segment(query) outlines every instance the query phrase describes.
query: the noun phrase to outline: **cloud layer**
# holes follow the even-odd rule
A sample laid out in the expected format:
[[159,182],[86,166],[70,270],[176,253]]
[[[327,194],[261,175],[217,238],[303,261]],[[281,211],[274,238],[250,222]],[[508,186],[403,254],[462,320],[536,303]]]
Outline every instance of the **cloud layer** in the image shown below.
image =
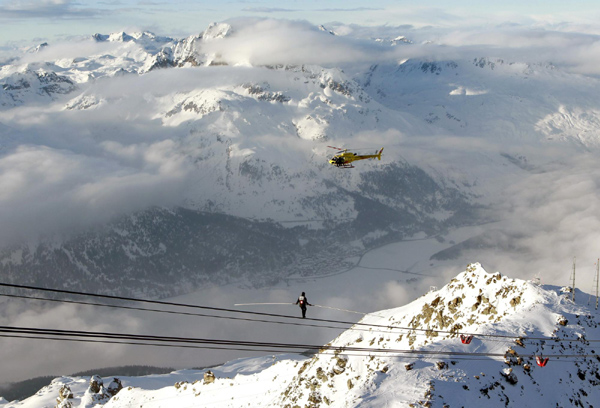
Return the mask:
[[[19,145],[0,158],[0,203],[5,210],[3,218],[3,232],[0,236],[3,244],[35,239],[40,235],[73,232],[109,221],[115,217],[155,205],[168,206],[179,204],[186,189],[194,166],[177,141],[167,138],[163,140],[130,142],[109,140],[97,140],[92,144],[90,139],[70,142],[63,138],[68,131],[70,137],[78,137],[77,128],[60,127],[63,134],[58,135],[51,131],[45,135],[46,143]],[[51,140],[55,137],[60,139],[55,143]],[[43,124],[51,126],[47,121]]]
[[[204,45],[203,49],[218,54],[225,60],[233,64],[273,65],[278,64],[316,64],[326,66],[342,66],[350,68],[354,65],[374,63],[401,61],[411,58],[443,61],[452,60],[467,60],[484,56],[503,59],[509,62],[519,62],[553,64],[566,71],[589,75],[600,75],[597,58],[600,39],[593,28],[578,32],[554,26],[536,26],[526,25],[481,27],[469,26],[460,29],[432,27],[416,28],[409,25],[401,26],[367,27],[334,23],[325,28],[342,35],[333,36],[308,23],[269,19],[238,19],[229,21],[237,28],[230,37]],[[412,41],[412,45],[389,46],[389,42],[400,35]],[[378,43],[375,39],[384,40]]]
[[561,165],[553,165],[541,172],[529,176],[508,187],[504,192],[506,199],[491,208],[495,216],[502,221],[493,228],[503,232],[503,242],[498,242],[497,248],[514,248],[508,252],[500,250],[472,251],[471,256],[480,256],[488,260],[490,264],[501,271],[514,271],[515,275],[528,278],[539,277],[543,283],[559,285],[569,285],[573,259],[577,258],[578,269],[577,287],[592,294],[596,261],[600,256],[597,244],[600,239],[600,174],[594,154],[582,154],[575,157],[563,157]]

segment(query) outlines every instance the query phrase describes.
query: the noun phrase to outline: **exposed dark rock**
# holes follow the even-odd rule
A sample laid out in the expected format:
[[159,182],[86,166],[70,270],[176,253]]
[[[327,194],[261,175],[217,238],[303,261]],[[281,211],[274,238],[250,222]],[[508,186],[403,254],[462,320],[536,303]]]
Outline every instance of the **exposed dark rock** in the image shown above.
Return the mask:
[[204,384],[210,384],[214,382],[216,378],[213,372],[209,370],[208,371],[204,373],[203,380],[204,378]]

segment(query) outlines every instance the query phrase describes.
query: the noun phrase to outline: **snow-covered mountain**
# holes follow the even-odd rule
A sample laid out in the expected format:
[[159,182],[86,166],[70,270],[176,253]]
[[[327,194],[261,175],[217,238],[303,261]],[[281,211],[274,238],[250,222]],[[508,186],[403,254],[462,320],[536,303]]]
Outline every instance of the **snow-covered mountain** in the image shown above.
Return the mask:
[[[209,26],[203,33],[179,40],[155,35],[149,32],[137,32],[129,34],[122,32],[105,35],[97,33],[88,40],[74,44],[75,47],[84,47],[87,55],[76,55],[74,50],[65,49],[64,43],[53,55],[53,47],[45,43],[32,49],[20,59],[3,66],[0,75],[2,86],[0,104],[3,108],[22,105],[36,100],[31,97],[25,100],[24,95],[31,93],[39,97],[55,96],[73,92],[76,88],[75,84],[83,84],[105,77],[111,77],[127,74],[143,74],[159,68],[192,66],[218,64],[214,56],[199,53],[199,44],[228,36],[231,30],[230,24],[214,24]],[[66,88],[65,82],[73,86]]]
[[[302,27],[313,48],[289,47],[298,26],[266,21],[257,23],[258,36],[243,25],[213,24],[200,34],[178,40],[146,32],[97,34],[84,41],[40,47],[0,66],[0,165],[7,178],[3,203],[9,210],[0,237],[0,274],[7,282],[37,283],[113,293],[167,296],[186,292],[206,283],[224,283],[235,279],[257,286],[297,273],[303,276],[347,268],[345,261],[371,248],[421,233],[442,239],[449,228],[496,219],[480,209],[504,199],[504,188],[539,171],[548,159],[531,154],[549,147],[593,149],[598,145],[599,80],[545,64],[509,60],[488,56],[445,58],[400,58],[405,50],[421,46],[400,32],[388,37],[363,38],[351,49],[349,39],[318,27]],[[331,167],[326,160],[334,151],[328,145],[374,151],[385,146],[383,159],[359,163],[351,172]]]
[[[406,306],[371,313],[310,357],[299,355],[277,355],[237,360],[209,370],[185,370],[147,377],[99,378],[60,377],[28,399],[0,405],[4,408],[54,406],[64,407],[199,406],[241,407],[247,406],[276,407],[385,407],[457,407],[481,404],[492,407],[593,406],[600,396],[600,359],[597,354],[596,343],[600,335],[598,315],[586,305],[581,292],[577,293],[576,302],[571,302],[571,291],[486,272],[479,263],[473,263],[441,289],[431,291]],[[474,336],[469,344],[462,344],[460,334]],[[544,367],[537,364],[536,357],[549,360]]]
[[401,64],[373,64],[363,82],[366,91],[376,100],[386,106],[411,113],[423,120],[449,130],[454,134],[473,135],[484,138],[500,138],[506,142],[561,141],[587,147],[598,146],[598,114],[594,92],[598,84],[595,78],[570,74],[549,64],[520,62],[482,56],[468,60],[446,61],[419,61],[409,60]]
[[[429,172],[402,159],[362,165],[362,174],[343,173],[327,164],[327,143],[344,135],[361,137],[380,127],[428,128],[429,124],[411,125],[411,118],[375,103],[358,82],[339,69],[312,65],[238,66],[202,49],[202,44],[219,41],[234,31],[228,25],[210,26],[202,35],[178,41],[146,33],[95,35],[93,47],[112,51],[84,57],[3,67],[5,83],[16,80],[13,70],[28,69],[38,63],[75,85],[66,95],[46,92],[46,99],[55,100],[47,114],[61,123],[86,123],[66,132],[78,134],[68,146],[44,135],[46,127],[17,126],[25,100],[17,90],[4,85],[5,116],[12,124],[6,144],[7,150],[28,142],[88,152],[89,143],[100,143],[97,159],[110,161],[103,167],[121,167],[107,177],[114,181],[145,162],[128,156],[125,146],[154,145],[157,152],[172,148],[176,178],[150,183],[149,189],[162,188],[164,182],[178,189],[167,194],[179,197],[165,210],[163,199],[143,203],[141,212],[120,210],[101,221],[106,227],[23,245],[19,242],[2,250],[2,274],[7,280],[31,283],[40,279],[59,285],[68,280],[81,289],[100,288],[106,292],[140,293],[159,297],[183,293],[206,282],[219,283],[241,278],[256,286],[292,273],[313,274],[325,269],[344,267],[343,259],[369,247],[423,231],[432,235],[460,222],[470,207],[469,192],[437,173]],[[171,178],[171,166],[156,162],[158,168],[142,170],[160,178]],[[30,80],[24,88],[32,95],[41,94]],[[41,140],[33,141],[31,135],[39,132]],[[113,200],[126,201],[122,194]],[[125,283],[136,281],[135,289]],[[143,209],[156,204],[162,208]],[[386,146],[393,156],[394,146]],[[132,92],[122,92],[132,86]]]

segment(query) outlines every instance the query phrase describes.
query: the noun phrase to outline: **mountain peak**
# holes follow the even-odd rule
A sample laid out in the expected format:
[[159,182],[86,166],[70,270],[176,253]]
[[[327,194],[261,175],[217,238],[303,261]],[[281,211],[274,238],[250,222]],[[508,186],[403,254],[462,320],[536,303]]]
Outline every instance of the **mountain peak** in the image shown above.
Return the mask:
[[[588,336],[598,338],[598,323],[584,307],[574,311],[553,288],[547,290],[525,281],[486,272],[480,264],[474,262],[439,291],[433,291],[403,307],[370,314],[329,344],[327,348],[302,365],[281,396],[280,404],[308,406],[316,401],[323,402],[330,406],[359,406],[361,401],[370,401],[369,406],[385,406],[390,397],[400,406],[469,406],[483,396],[488,406],[500,407],[519,397],[519,406],[536,407],[549,406],[561,400],[560,405],[585,406],[599,396],[598,385],[600,358],[585,358],[587,351],[584,343],[565,342],[560,339],[584,339]],[[543,354],[550,355],[550,365],[567,355],[581,355],[581,359],[567,358],[557,371],[543,368]],[[558,339],[547,345],[550,338]]]
[[121,31],[122,32],[117,32],[106,35],[98,33],[91,36],[95,41],[100,42],[108,41],[111,42],[154,42],[165,43],[173,41],[171,37],[158,36],[153,33],[148,31],[128,33]]
[[318,28],[319,30],[330,34],[336,36],[334,35],[338,35],[332,30],[328,29],[323,25],[319,25]]
[[210,41],[216,39],[223,38],[227,37],[231,35],[233,31],[231,25],[224,23],[211,23],[208,27],[203,33],[202,38],[206,41]]
[[108,38],[109,41],[118,42],[126,42],[131,41],[135,38],[124,32],[119,32],[117,33],[111,33]]
[[[539,304],[551,303],[559,304],[558,294],[551,291],[547,291],[530,282],[506,277],[497,272],[493,274],[489,273],[478,263],[472,263],[467,266],[466,270],[460,273],[441,289],[431,291],[407,305],[366,316],[363,322],[381,324],[382,318],[394,326],[409,328],[416,330],[405,337],[401,336],[393,347],[414,349],[444,339],[456,339],[459,333],[485,333],[498,330],[497,324],[514,319],[522,319],[525,313]],[[550,335],[557,319],[551,319],[550,323],[539,328],[540,332]],[[517,337],[523,333],[514,333]]]
[[46,42],[43,42],[31,50],[31,52],[36,53],[41,51],[49,46],[50,45]]

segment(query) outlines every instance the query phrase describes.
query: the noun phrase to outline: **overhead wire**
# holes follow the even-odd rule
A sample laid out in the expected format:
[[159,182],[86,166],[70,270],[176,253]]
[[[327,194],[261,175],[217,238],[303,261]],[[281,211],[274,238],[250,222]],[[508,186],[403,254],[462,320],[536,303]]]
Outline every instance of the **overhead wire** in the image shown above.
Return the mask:
[[[348,327],[343,327],[323,325],[307,323],[297,323],[268,320],[245,318],[215,315],[177,311],[136,307],[130,306],[114,305],[99,303],[49,298],[22,295],[4,294],[0,294],[0,296],[32,300],[38,300],[72,304],[76,304],[139,311],[146,311],[180,315],[202,317],[219,318],[232,320],[267,323],[322,328],[340,330],[344,330]],[[422,329],[405,328],[392,326],[375,325],[386,328],[388,330],[377,330],[353,327],[351,330],[378,333],[394,331],[397,330],[402,332],[411,331],[418,331]],[[338,321],[333,321],[341,324],[362,325],[361,323]],[[499,340],[491,339],[491,341],[500,341],[504,342],[506,340]],[[295,318],[290,316],[278,315],[282,317]],[[458,335],[462,333],[457,332],[452,334]],[[426,330],[426,334],[433,330]],[[309,319],[308,320],[323,320],[321,319]],[[370,326],[368,323],[363,325]]]
[[[113,308],[138,311],[145,311],[170,314],[198,317],[205,317],[241,321],[288,325],[339,330],[348,330],[348,328],[335,326],[307,323],[285,322],[273,320],[268,320],[216,315],[178,311],[157,309],[131,306],[114,305],[101,303],[80,301],[60,299],[21,295],[5,294],[0,294],[0,296],[20,299],[46,301],[61,303]],[[349,330],[373,333],[392,333],[397,330],[403,333],[408,329],[400,328],[388,328],[388,330],[359,328],[354,327]],[[506,343],[506,339],[492,339],[487,341]],[[276,303],[280,305],[285,303]],[[304,319],[308,321],[313,319]],[[424,335],[418,333],[416,335]]]
[[[199,317],[221,318],[223,319],[243,321],[289,325],[297,326],[298,325],[313,327],[333,329],[346,329],[346,327],[329,326],[306,323],[302,324],[293,322],[284,322],[280,321],[245,318],[229,316],[212,315],[208,314],[187,312],[137,307],[132,306],[114,305],[100,303],[79,301],[47,298],[32,296],[5,294],[0,294],[0,296],[25,299],[30,300],[37,300],[54,302],[72,304],[74,304],[130,310],[141,311],[146,311],[169,314]],[[367,331],[367,329],[361,329]]]
[[[170,347],[271,353],[292,350],[312,350],[325,355],[337,355],[337,348],[318,345],[297,345],[285,343],[250,342],[213,339],[202,339],[124,334],[40,329],[32,328],[12,328],[5,326],[0,328],[0,332],[12,334],[0,334],[1,338],[13,338],[91,343],[132,345],[161,347]],[[352,356],[364,356],[383,355],[407,359],[420,359],[430,357],[446,358],[465,361],[484,361],[494,357],[505,358],[507,353],[480,353],[451,351],[379,349],[344,347],[342,354]],[[306,323],[296,323],[215,315],[107,304],[70,300],[17,295],[0,294],[7,297],[77,304],[124,309],[204,317],[208,317],[291,325],[298,325],[338,329],[344,329],[344,327],[325,326]],[[267,313],[261,313],[168,302],[100,295],[79,292],[30,287],[21,287],[25,289],[65,293],[76,295],[142,302],[146,302],[179,307],[189,307],[238,313],[297,319],[297,317]],[[387,330],[397,330],[445,333],[457,335],[465,333],[428,329],[420,329],[387,325],[365,324],[324,319],[311,319],[317,321],[385,328]],[[544,354],[544,357],[550,357],[556,362],[565,362],[597,356],[596,354]],[[561,341],[579,341],[594,342],[600,340],[576,339],[561,339],[549,337],[526,337],[522,340]],[[471,335],[482,337],[498,337],[514,339],[521,336],[511,335],[484,335],[475,333]],[[520,355],[520,357],[535,359],[536,355]],[[17,285],[0,284],[0,286],[16,287]],[[83,338],[67,338],[71,336],[75,336]],[[355,328],[353,330],[367,330]],[[24,333],[19,335],[11,333]],[[39,335],[46,332],[45,336]]]
[[[305,323],[306,320],[323,323],[329,323],[374,328],[380,328],[388,330],[397,330],[413,332],[433,333],[455,335],[457,336],[461,334],[469,336],[490,338],[511,339],[519,338],[523,341],[586,342],[600,342],[600,339],[568,338],[542,337],[533,337],[522,335],[513,334],[509,335],[497,334],[488,334],[432,329],[426,329],[369,323],[356,322],[328,319],[312,318],[308,319],[292,316],[270,313],[239,310],[182,303],[143,299],[120,296],[97,294],[59,289],[44,288],[26,285],[21,285],[4,283],[0,283],[0,287],[38,291],[81,296],[95,297],[105,299],[146,303],[177,307],[201,309],[231,313],[235,313],[300,320],[304,323],[297,323],[282,322],[279,324],[308,325],[311,323]],[[94,304],[97,306],[103,306],[127,309],[133,309],[133,307],[125,306]],[[220,318],[238,320],[243,320],[243,318],[236,318],[229,316],[217,316]],[[163,311],[167,313],[183,314],[186,312]],[[329,328],[343,329],[343,327],[325,327]],[[248,319],[248,321],[260,321],[256,319]],[[352,330],[359,330],[355,326]],[[208,315],[205,317],[218,317]],[[20,296],[18,295],[5,295],[8,296]],[[152,311],[163,312],[158,310],[150,310]],[[74,303],[77,301],[65,301]],[[270,323],[273,321],[261,321]]]
[[[63,330],[8,326],[0,326],[0,337],[13,337],[37,339],[52,340],[83,341],[98,342],[98,340],[116,342],[123,344],[148,345],[161,345],[169,347],[179,346],[184,347],[199,348],[199,345],[212,347],[221,346],[231,346],[231,348],[221,348],[219,349],[246,351],[276,352],[287,351],[315,351],[319,353],[328,352],[335,354],[356,353],[367,356],[391,354],[398,354],[398,357],[413,356],[420,358],[427,356],[464,357],[496,357],[503,358],[507,357],[507,353],[474,352],[430,350],[411,350],[387,348],[375,348],[348,346],[316,345],[293,343],[262,342],[188,337],[165,336],[72,330]],[[596,357],[596,354],[544,354],[545,357],[558,358],[581,358]],[[520,354],[521,358],[535,358],[536,354]]]
[[[216,315],[157,309],[129,306],[113,305],[100,303],[48,298],[33,296],[6,294],[0,294],[5,297],[32,300],[47,301],[60,303],[75,304],[102,307],[140,311],[146,311],[171,314],[198,317],[206,317],[241,321],[266,323],[320,328],[340,330],[348,330],[348,327],[343,327],[306,323],[286,322],[271,320],[267,320]],[[387,330],[359,328],[354,327],[349,330],[357,331],[361,331],[373,333],[389,333],[397,330],[403,333],[409,330],[404,328],[386,327]],[[489,341],[505,342],[505,339],[489,339]],[[314,320],[309,318],[307,320]]]
[[[64,342],[70,342],[119,345],[148,346],[154,347],[169,348],[199,349],[232,351],[274,353],[280,353],[284,351],[296,354],[303,354],[307,351],[300,353],[296,350],[288,350],[282,349],[272,350],[264,348],[259,349],[211,346],[201,345],[172,344],[154,343],[146,343],[135,341],[100,340],[88,339],[80,339],[53,337],[0,334],[0,338],[13,338],[35,340],[46,340]],[[453,354],[448,357],[452,361],[489,361],[494,353],[487,354],[481,353],[475,357],[465,353],[461,355]],[[546,357],[552,357],[554,362],[569,362],[596,356],[596,354],[554,355],[542,354]],[[374,357],[373,353],[345,352],[339,353],[335,350],[320,350],[311,355],[336,356],[342,353],[344,356],[361,357]],[[385,349],[387,357],[392,357],[411,360],[438,357],[434,354],[429,354],[426,356],[416,354],[410,355]],[[536,355],[520,355],[520,357],[525,358],[535,359]],[[501,355],[497,352],[496,358]]]
[[240,351],[261,352],[278,353],[282,350],[257,349],[243,348],[234,348],[211,346],[189,345],[154,343],[146,343],[138,341],[128,341],[106,340],[83,339],[71,338],[53,337],[35,336],[4,334],[0,334],[0,338],[13,338],[37,340],[65,341],[68,342],[93,343],[123,345],[148,346],[170,348],[206,349],[213,350]]

